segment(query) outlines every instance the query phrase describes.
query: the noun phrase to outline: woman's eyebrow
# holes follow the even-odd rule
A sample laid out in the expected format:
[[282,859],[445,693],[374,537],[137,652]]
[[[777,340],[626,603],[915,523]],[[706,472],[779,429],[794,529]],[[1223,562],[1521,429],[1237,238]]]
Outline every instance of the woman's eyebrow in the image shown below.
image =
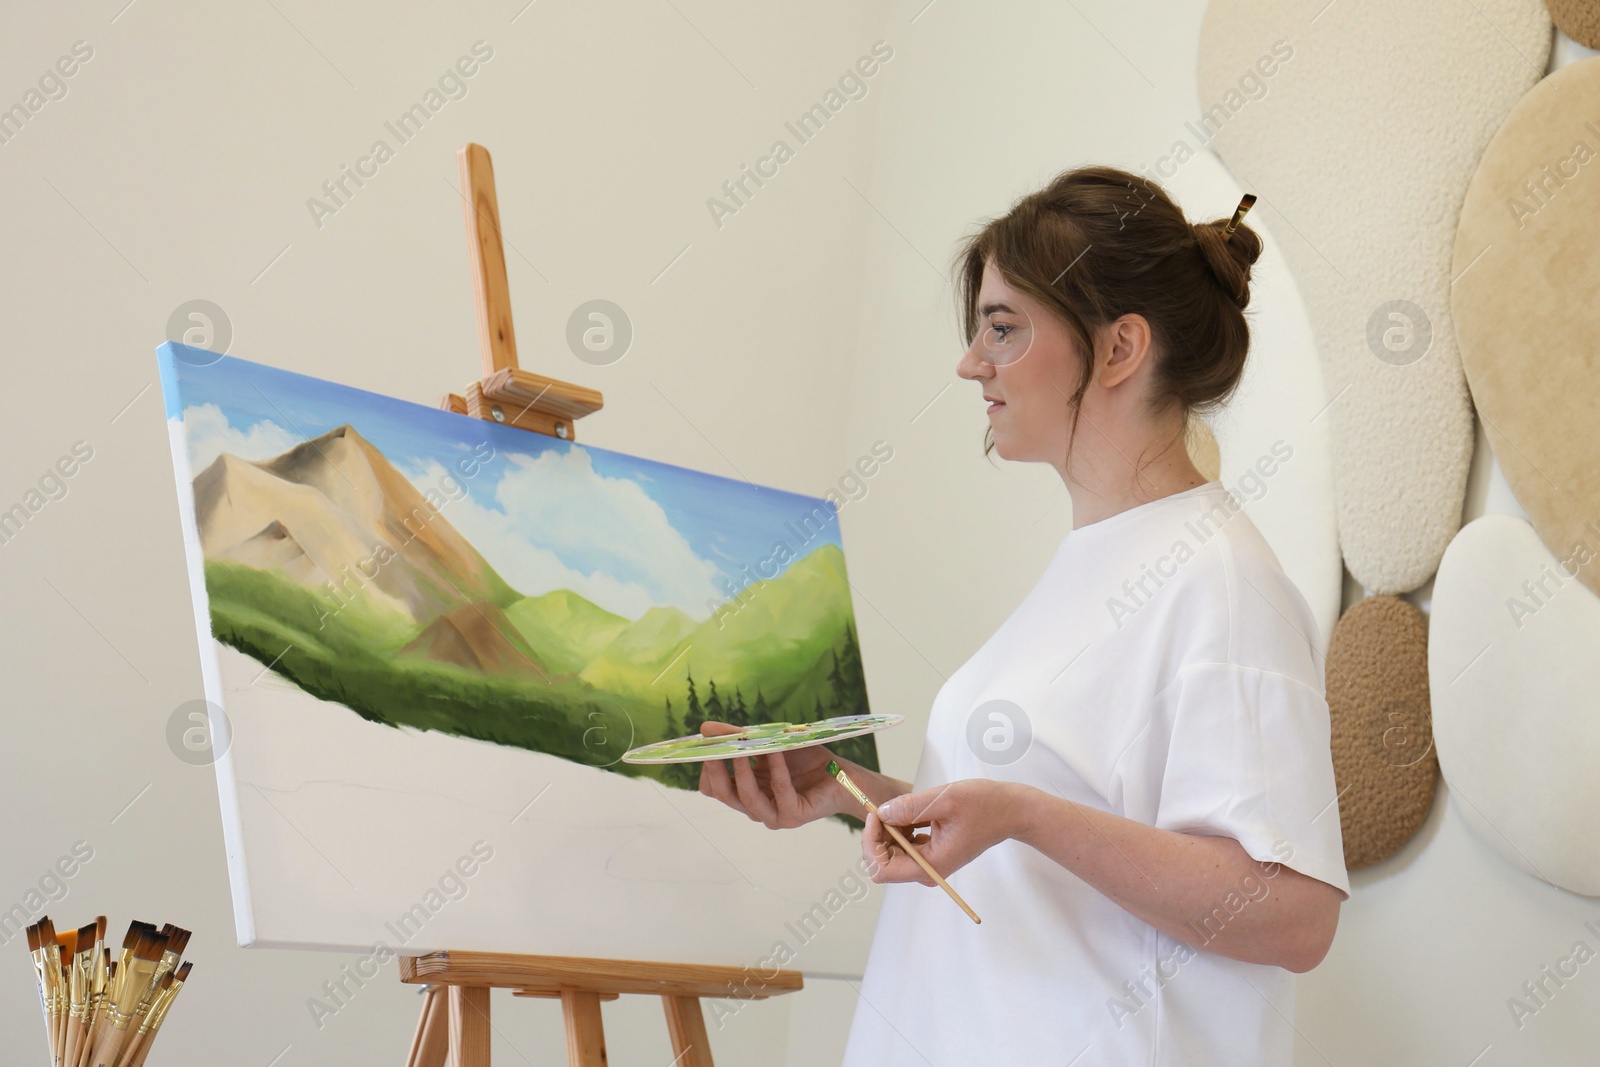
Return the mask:
[[997,311],[1012,314],[1017,314],[1016,310],[1004,303],[991,303],[982,305],[979,312],[983,315],[991,314]]

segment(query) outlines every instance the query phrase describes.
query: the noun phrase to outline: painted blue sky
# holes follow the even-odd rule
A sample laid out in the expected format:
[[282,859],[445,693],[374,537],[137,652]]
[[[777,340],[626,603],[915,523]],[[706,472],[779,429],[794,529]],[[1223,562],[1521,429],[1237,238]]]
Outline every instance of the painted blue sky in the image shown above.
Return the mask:
[[[745,582],[783,541],[796,558],[826,543],[842,547],[835,509],[828,501],[498,425],[247,361],[168,343],[157,348],[167,417],[182,427],[194,474],[225,450],[248,460],[266,459],[348,422],[424,492],[444,501],[441,512],[517,590],[532,597],[556,588],[570,588],[607,609],[634,620],[652,605],[672,605],[701,620]],[[472,478],[462,478],[456,462],[476,450],[492,457]],[[804,522],[816,510],[826,525],[806,542]]]

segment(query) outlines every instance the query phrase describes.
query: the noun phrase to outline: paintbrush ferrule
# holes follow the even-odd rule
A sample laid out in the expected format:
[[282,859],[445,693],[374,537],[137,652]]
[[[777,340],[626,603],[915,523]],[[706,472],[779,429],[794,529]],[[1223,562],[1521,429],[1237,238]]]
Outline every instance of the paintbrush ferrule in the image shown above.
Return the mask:
[[864,793],[846,774],[843,768],[838,765],[836,761],[830,761],[828,769],[833,776],[864,806],[871,810],[874,806]]
[[173,1001],[183,986],[183,982],[175,981],[160,992],[151,1005],[147,1017],[140,1027],[140,1034],[146,1034],[159,1029]]

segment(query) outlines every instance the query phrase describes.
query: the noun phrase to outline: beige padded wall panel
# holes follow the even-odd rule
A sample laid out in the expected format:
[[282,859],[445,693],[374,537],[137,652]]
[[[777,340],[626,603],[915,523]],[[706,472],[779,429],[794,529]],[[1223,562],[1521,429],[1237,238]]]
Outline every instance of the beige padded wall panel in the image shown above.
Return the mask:
[[1340,545],[1349,571],[1370,592],[1401,593],[1426,583],[1459,523],[1473,444],[1472,413],[1456,349],[1449,305],[1450,270],[1457,212],[1481,151],[1517,99],[1541,76],[1548,58],[1552,28],[1541,0],[1417,0],[1396,4],[1354,0],[1211,0],[1202,25],[1198,76],[1202,111],[1210,116],[1216,149],[1244,187],[1262,197],[1256,208],[1278,230],[1311,314],[1329,400]]
[[1192,463],[1207,480],[1218,480],[1221,472],[1221,462],[1219,449],[1212,431],[1201,418],[1190,418],[1187,429],[1186,447]]
[[[1313,644],[1324,655],[1342,604],[1343,576],[1337,541],[1327,420],[1315,416],[1326,405],[1311,328],[1303,300],[1282,254],[1283,236],[1266,218],[1252,214],[1265,248],[1252,271],[1249,308],[1250,351],[1238,390],[1226,406],[1206,416],[1205,425],[1216,441],[1218,478],[1234,491],[1309,604],[1319,629]],[[1162,182],[1191,221],[1230,217],[1244,191],[1215,154],[1201,151]]]
[[1432,806],[1439,769],[1432,739],[1428,678],[1427,623],[1416,607],[1394,596],[1372,596],[1357,602],[1341,617],[1334,630],[1326,662],[1326,690],[1331,722],[1331,740],[1346,864],[1351,871],[1374,865],[1393,854],[1419,829]]
[[1524,871],[1574,893],[1600,897],[1600,835],[1595,826],[1600,807],[1600,615],[1600,599],[1562,570],[1528,523],[1509,515],[1487,515],[1464,526],[1446,552],[1433,587],[1429,641],[1429,668],[1435,742],[1442,776],[1459,813],[1482,841]]
[[1600,0],[1547,0],[1547,8],[1556,26],[1570,38],[1590,49],[1600,49]]
[[[1544,543],[1560,559],[1600,552],[1600,313],[1600,60],[1597,56],[1555,71],[1519,101],[1485,152],[1463,204],[1455,247],[1456,281],[1452,296],[1463,365],[1491,447],[1509,486]],[[1600,561],[1579,568],[1578,577],[1590,590],[1600,593]]]

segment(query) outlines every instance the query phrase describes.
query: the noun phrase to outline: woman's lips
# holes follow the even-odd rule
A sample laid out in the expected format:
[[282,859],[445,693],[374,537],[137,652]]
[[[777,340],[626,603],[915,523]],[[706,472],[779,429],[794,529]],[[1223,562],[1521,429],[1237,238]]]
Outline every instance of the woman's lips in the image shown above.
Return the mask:
[[1004,402],[997,402],[990,403],[990,405],[987,409],[987,413],[994,413],[1004,408],[1005,406]]

